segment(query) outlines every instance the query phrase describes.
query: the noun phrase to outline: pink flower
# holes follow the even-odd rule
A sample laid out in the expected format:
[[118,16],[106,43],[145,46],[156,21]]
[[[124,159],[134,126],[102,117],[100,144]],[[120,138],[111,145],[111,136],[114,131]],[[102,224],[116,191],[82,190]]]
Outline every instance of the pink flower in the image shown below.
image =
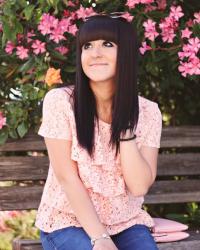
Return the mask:
[[16,49],[17,47],[17,52],[16,53],[20,59],[24,59],[28,57],[28,49],[27,49],[22,46],[17,46]]
[[32,42],[33,39],[31,38],[35,36],[35,34],[33,30],[32,30],[28,32],[27,33],[27,41],[28,43]]
[[63,18],[58,24],[58,26],[63,33],[68,32],[68,29],[71,24],[71,17],[67,18]]
[[128,8],[131,9],[135,8],[136,5],[141,3],[142,4],[150,4],[154,2],[154,0],[127,0],[126,6],[130,7]]
[[7,54],[11,55],[13,52],[14,47],[15,49],[15,45],[10,41],[9,40],[6,44],[6,46],[5,50]]
[[144,10],[145,13],[150,12],[157,9],[157,7],[152,5],[146,5],[145,9]]
[[157,10],[165,10],[167,5],[166,0],[158,0],[156,1],[158,6],[157,8],[159,9]]
[[150,19],[147,20],[147,21],[143,23],[143,27],[145,27],[145,37],[152,41],[156,40],[154,39],[160,34],[156,31],[155,24],[157,24]]
[[135,4],[136,5],[140,3],[140,0],[127,0],[126,6],[130,7],[128,8],[131,9],[135,8]]
[[185,78],[188,75],[186,74],[193,75],[200,75],[200,62],[199,58],[196,57],[192,59],[188,62],[182,62],[181,60],[180,64],[181,64],[178,68],[178,69]]
[[182,62],[181,60],[180,64],[181,64],[178,68],[179,71],[181,72],[182,76],[186,77],[190,70],[190,68],[187,62]]
[[24,37],[24,35],[19,33],[18,32],[17,37],[18,44],[22,42],[21,41]]
[[199,23],[200,25],[200,12],[196,12],[198,13],[194,13],[194,18],[195,16],[194,23]]
[[180,58],[182,61],[184,57],[189,58],[190,58],[190,59],[195,57],[196,55],[196,53],[193,49],[189,44],[184,44],[182,50],[184,51],[178,52],[179,59]]
[[52,30],[50,36],[50,40],[52,40],[57,43],[60,43],[58,42],[62,40],[66,40],[66,39],[63,35],[63,31],[60,26],[58,26]]
[[197,37],[193,38],[191,38],[188,40],[189,44],[189,48],[196,53],[198,53],[198,52],[200,48],[200,39]]
[[150,4],[154,2],[154,0],[141,0],[140,2],[143,4]]
[[95,13],[92,7],[88,8],[85,8],[81,5],[79,9],[79,10],[76,11],[76,12],[78,19],[81,19],[82,17],[83,21],[86,17],[96,14],[96,11]]
[[72,1],[68,1],[67,4],[68,7],[75,7],[76,6]]
[[189,75],[200,75],[200,59],[197,57],[195,57],[191,59],[188,64],[190,68]]
[[49,14],[46,14],[46,13],[42,15],[42,18],[39,25],[38,24],[38,29],[43,35],[50,34],[51,34],[53,28],[57,27],[59,20],[54,17]]
[[2,112],[0,110],[0,128],[1,130],[3,126],[6,125],[6,117],[4,117]]
[[165,42],[172,43],[175,36],[175,31],[178,25],[174,18],[172,17],[166,17],[164,20],[163,19],[159,25],[159,28],[163,31],[161,32],[162,40]]
[[77,30],[78,30],[76,25],[75,24],[70,26],[69,27],[68,32],[74,35],[76,34]]
[[141,54],[144,55],[145,52],[152,49],[151,47],[146,44],[146,42],[142,42],[142,47],[139,48]]
[[182,30],[181,31],[181,35],[182,33],[181,38],[190,38],[190,37],[192,33],[187,27],[186,29]]
[[186,24],[188,27],[192,27],[193,25],[193,21],[194,20],[190,19],[186,22]]
[[65,17],[69,17],[71,12],[68,10],[64,10],[63,13],[64,18]]
[[134,17],[127,12],[126,12],[121,16],[124,18],[129,22],[131,22],[132,21]]
[[46,51],[45,44],[45,43],[38,40],[35,40],[32,45],[31,47],[35,50],[32,51],[37,55],[41,53],[44,53]]
[[0,32],[4,31],[3,30],[3,27],[1,23],[0,24]]
[[175,34],[173,31],[174,30],[170,30],[167,32],[163,32],[162,34],[162,38],[163,42],[173,43],[173,40],[176,35]]
[[59,47],[57,47],[56,50],[58,51],[63,55],[67,54],[69,50],[67,47],[61,46]]
[[181,6],[176,6],[178,7],[173,6],[169,9],[171,10],[170,13],[169,17],[172,17],[177,21],[183,16],[185,15],[183,14]]

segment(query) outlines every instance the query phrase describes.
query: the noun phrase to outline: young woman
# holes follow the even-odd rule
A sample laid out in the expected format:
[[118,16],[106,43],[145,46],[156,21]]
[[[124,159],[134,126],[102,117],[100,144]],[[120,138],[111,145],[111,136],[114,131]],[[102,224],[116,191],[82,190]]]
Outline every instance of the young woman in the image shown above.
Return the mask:
[[137,88],[137,67],[138,47],[136,34],[132,25],[125,18],[105,15],[97,15],[88,18],[79,29],[77,36],[76,67],[77,71],[75,85],[50,90],[45,96],[43,106],[43,120],[38,133],[44,137],[50,161],[49,171],[42,198],[37,215],[36,225],[41,231],[41,239],[44,250],[117,250],[153,250],[158,249],[151,234],[150,229],[153,225],[153,220],[147,212],[142,210],[143,198],[154,181],[156,176],[158,149],[160,145],[160,139],[162,123],[161,114],[157,104],[138,95]]

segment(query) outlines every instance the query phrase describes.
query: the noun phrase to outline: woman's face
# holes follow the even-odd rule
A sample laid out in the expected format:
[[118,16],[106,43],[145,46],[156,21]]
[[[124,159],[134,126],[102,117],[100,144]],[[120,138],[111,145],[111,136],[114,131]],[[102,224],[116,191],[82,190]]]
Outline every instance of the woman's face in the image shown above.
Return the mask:
[[94,40],[96,41],[91,41],[84,44],[82,47],[81,61],[83,70],[86,76],[93,82],[100,82],[113,80],[116,70],[117,50],[117,46],[114,42],[103,40]]

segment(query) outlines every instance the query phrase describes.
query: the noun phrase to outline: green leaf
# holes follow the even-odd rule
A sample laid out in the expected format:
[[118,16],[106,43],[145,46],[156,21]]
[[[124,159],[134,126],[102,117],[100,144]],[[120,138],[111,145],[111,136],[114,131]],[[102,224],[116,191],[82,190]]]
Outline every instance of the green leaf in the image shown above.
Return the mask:
[[30,5],[26,7],[23,12],[24,12],[26,20],[29,21],[31,19],[33,12],[33,11],[35,7],[34,5]]
[[3,130],[3,128],[0,133],[0,145],[3,145],[6,141],[8,138],[8,134],[7,130]]
[[27,123],[25,123],[24,121],[17,127],[17,131],[19,135],[21,138],[27,133],[28,129]]
[[25,72],[32,68],[34,62],[34,58],[32,56],[29,60],[19,67],[18,71],[21,72]]
[[9,132],[9,136],[14,139],[17,139],[18,137],[18,135],[15,129],[11,129]]
[[64,68],[64,71],[70,73],[74,73],[76,70],[75,66],[68,66]]
[[14,29],[16,34],[21,33],[23,33],[23,28],[22,24],[18,21],[16,20],[15,26]]
[[57,51],[50,49],[49,48],[50,55],[58,59],[65,61],[67,60],[67,57],[61,54]]
[[8,24],[8,23],[3,22],[3,33],[6,39],[9,40],[14,41],[15,39],[15,33],[11,31],[13,30],[11,28]]

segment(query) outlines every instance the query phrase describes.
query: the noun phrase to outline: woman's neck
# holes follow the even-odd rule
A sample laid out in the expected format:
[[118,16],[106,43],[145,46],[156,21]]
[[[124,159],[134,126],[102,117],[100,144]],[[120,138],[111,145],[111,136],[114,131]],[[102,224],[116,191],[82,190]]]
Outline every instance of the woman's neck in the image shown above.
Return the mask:
[[112,116],[111,114],[112,106],[112,102],[115,89],[113,84],[95,83],[90,83],[90,86],[95,96],[97,108],[97,114],[99,119],[107,123],[111,123]]

